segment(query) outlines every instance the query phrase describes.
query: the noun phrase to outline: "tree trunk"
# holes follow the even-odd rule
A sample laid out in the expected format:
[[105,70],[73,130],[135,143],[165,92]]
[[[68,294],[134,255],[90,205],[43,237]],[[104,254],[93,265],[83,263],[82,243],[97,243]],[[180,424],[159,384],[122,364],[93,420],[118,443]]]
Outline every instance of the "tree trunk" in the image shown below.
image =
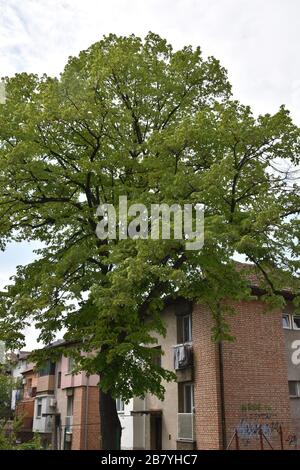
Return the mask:
[[115,399],[111,396],[110,392],[104,393],[100,388],[99,393],[99,408],[100,416],[101,428],[102,450],[120,450],[121,446],[121,436],[122,430],[116,407],[116,403]]

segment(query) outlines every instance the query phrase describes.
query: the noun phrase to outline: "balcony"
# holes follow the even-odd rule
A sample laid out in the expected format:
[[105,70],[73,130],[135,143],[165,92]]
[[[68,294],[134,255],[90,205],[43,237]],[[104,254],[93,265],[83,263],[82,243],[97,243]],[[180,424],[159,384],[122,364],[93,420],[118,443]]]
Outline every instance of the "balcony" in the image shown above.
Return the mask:
[[37,388],[35,387],[30,387],[26,389],[25,388],[24,395],[24,399],[27,400],[28,400],[35,397],[36,396]]
[[18,418],[22,418],[22,422],[20,431],[27,431],[31,432],[32,430],[33,419],[34,409],[34,401],[29,401],[23,400],[25,401],[18,402],[16,408],[16,415]]
[[193,381],[193,362],[192,345],[189,343],[185,343],[183,344],[179,344],[173,347],[173,354],[174,368],[176,371],[177,378],[177,382],[184,382]]
[[47,360],[39,370],[38,372],[37,391],[38,393],[43,392],[50,393],[54,391],[55,381],[55,363],[54,363],[49,360]]
[[52,392],[54,391],[55,383],[55,375],[45,375],[43,376],[39,376],[38,379],[37,385],[36,392]]
[[31,387],[29,390],[29,396],[33,398],[35,397],[37,392],[37,388],[35,387]]
[[194,431],[193,433],[194,423],[194,414],[192,413],[178,413],[177,418],[177,429],[178,427],[177,435],[177,439],[180,440],[188,440],[193,441],[194,437]]
[[173,347],[174,353],[173,357],[174,361],[174,368],[175,370],[179,370],[184,369],[191,366],[193,362],[192,351],[192,345],[188,343],[183,343],[185,344],[180,344],[176,345]]

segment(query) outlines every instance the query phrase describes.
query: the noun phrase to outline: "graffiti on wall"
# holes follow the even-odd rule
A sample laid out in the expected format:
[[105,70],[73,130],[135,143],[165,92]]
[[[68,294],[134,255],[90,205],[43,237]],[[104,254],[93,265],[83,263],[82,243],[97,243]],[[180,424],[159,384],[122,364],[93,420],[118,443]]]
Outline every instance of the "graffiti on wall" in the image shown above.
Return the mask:
[[[269,441],[273,438],[277,438],[281,432],[281,422],[276,419],[277,413],[275,413],[270,405],[258,403],[246,403],[241,405],[241,414],[242,416],[236,428],[237,434],[243,440],[246,447],[250,442],[252,440],[259,437],[260,431]],[[297,446],[297,436],[294,434],[290,434],[284,439],[288,446],[295,447]]]
[[273,421],[269,423],[262,423],[251,421],[247,421],[247,419],[242,418],[236,428],[239,436],[240,437],[248,440],[259,435],[260,429],[266,437],[271,438],[274,431],[279,432],[280,428],[280,423],[276,421]]
[[289,434],[285,440],[288,444],[288,445],[292,447],[296,447],[297,445],[297,438],[296,434]]

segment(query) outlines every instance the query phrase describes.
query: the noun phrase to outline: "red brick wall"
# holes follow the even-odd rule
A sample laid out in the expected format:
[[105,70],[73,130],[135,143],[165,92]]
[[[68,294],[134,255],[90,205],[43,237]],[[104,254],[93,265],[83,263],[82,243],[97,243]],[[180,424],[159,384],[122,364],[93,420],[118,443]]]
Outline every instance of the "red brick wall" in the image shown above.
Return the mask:
[[78,450],[83,449],[84,441],[83,425],[84,421],[84,398],[85,392],[84,387],[74,387],[73,410],[73,416],[72,439],[72,450]]
[[[286,354],[284,337],[281,324],[281,312],[263,314],[263,304],[257,300],[252,302],[242,302],[236,305],[237,314],[228,318],[233,333],[236,338],[234,342],[224,342],[223,347],[226,430],[228,443],[237,426],[240,434],[240,447],[252,449],[259,447],[258,425],[264,425],[265,434],[275,448],[280,448],[280,439],[277,431],[281,425],[285,438],[291,430]],[[221,419],[218,347],[210,340],[212,321],[210,315],[206,308],[199,306],[195,306],[193,314],[193,337],[195,372],[195,432],[198,448],[203,449],[221,448]],[[266,441],[264,446],[268,448]]]
[[72,450],[96,450],[100,449],[100,421],[98,403],[99,392],[98,387],[94,386],[88,387],[88,401],[87,424],[86,421],[86,407],[87,391],[86,387],[74,387],[73,423],[72,444]]
[[274,447],[280,447],[280,440],[277,430],[281,425],[285,435],[290,431],[291,425],[288,386],[288,376],[285,341],[282,327],[281,312],[264,314],[264,306],[261,301],[241,302],[236,307],[238,314],[229,319],[236,341],[231,343],[225,342],[224,347],[224,367],[226,414],[227,434],[229,439],[237,425],[241,424],[241,435],[246,430],[245,434],[254,433],[252,437],[242,439],[243,447],[256,447],[259,443],[258,437],[255,433],[255,425],[260,424],[264,425],[265,432]]
[[99,391],[98,387],[89,387],[89,396],[88,419],[88,450],[96,450],[100,449],[100,427],[99,404]]
[[32,431],[33,418],[34,414],[34,399],[27,399],[29,400],[24,400],[17,403],[16,408],[16,413],[15,413],[17,417],[22,417],[23,419],[21,428],[23,432],[24,430],[32,432],[30,431]]
[[200,305],[196,305],[193,312],[192,326],[193,330],[194,371],[195,417],[195,436],[198,449],[219,449],[221,445],[221,427],[220,414],[219,375],[218,366],[217,345],[211,341],[211,328],[213,325],[211,317],[207,309]]

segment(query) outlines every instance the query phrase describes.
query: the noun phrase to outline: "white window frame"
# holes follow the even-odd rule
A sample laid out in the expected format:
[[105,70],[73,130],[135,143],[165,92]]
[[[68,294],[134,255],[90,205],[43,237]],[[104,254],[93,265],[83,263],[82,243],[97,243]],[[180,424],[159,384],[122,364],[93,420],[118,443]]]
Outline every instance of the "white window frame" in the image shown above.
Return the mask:
[[75,367],[75,362],[73,357],[69,356],[67,362],[67,374],[72,374],[73,376],[74,365]]
[[[193,413],[194,411],[194,384],[189,382],[190,383],[184,383],[183,388],[183,413]],[[191,409],[191,411],[187,411],[186,406],[186,401],[187,393],[191,394],[190,395]],[[189,392],[187,392],[187,389],[189,389]]]
[[[288,314],[282,314],[282,325],[283,329],[287,329],[290,330],[292,326],[291,323],[291,316]],[[283,318],[286,317],[287,317],[288,321],[288,326],[284,326],[283,323]]]
[[125,404],[121,397],[118,397],[116,400],[116,408],[118,413],[123,414],[124,414],[125,410]]
[[[191,343],[192,341],[192,318],[191,314],[186,314],[188,315],[183,315],[182,320],[182,335],[183,343]],[[185,329],[184,326],[184,321],[187,317],[188,321],[188,330],[189,335],[188,339],[184,338]]]
[[300,315],[292,315],[292,326],[293,330],[295,330],[299,331],[300,329],[300,327],[297,327],[295,323],[294,324],[294,319],[295,317],[300,319]]
[[[41,419],[42,417],[42,411],[43,399],[41,398],[37,398],[36,416],[37,419]],[[39,406],[40,408],[40,415],[39,412]]]
[[[67,415],[65,416],[69,417],[73,417],[74,409],[74,398],[73,394],[71,395],[67,395]],[[69,411],[73,412],[70,415]],[[71,407],[71,410],[68,409]],[[71,402],[71,406],[69,405]]]

